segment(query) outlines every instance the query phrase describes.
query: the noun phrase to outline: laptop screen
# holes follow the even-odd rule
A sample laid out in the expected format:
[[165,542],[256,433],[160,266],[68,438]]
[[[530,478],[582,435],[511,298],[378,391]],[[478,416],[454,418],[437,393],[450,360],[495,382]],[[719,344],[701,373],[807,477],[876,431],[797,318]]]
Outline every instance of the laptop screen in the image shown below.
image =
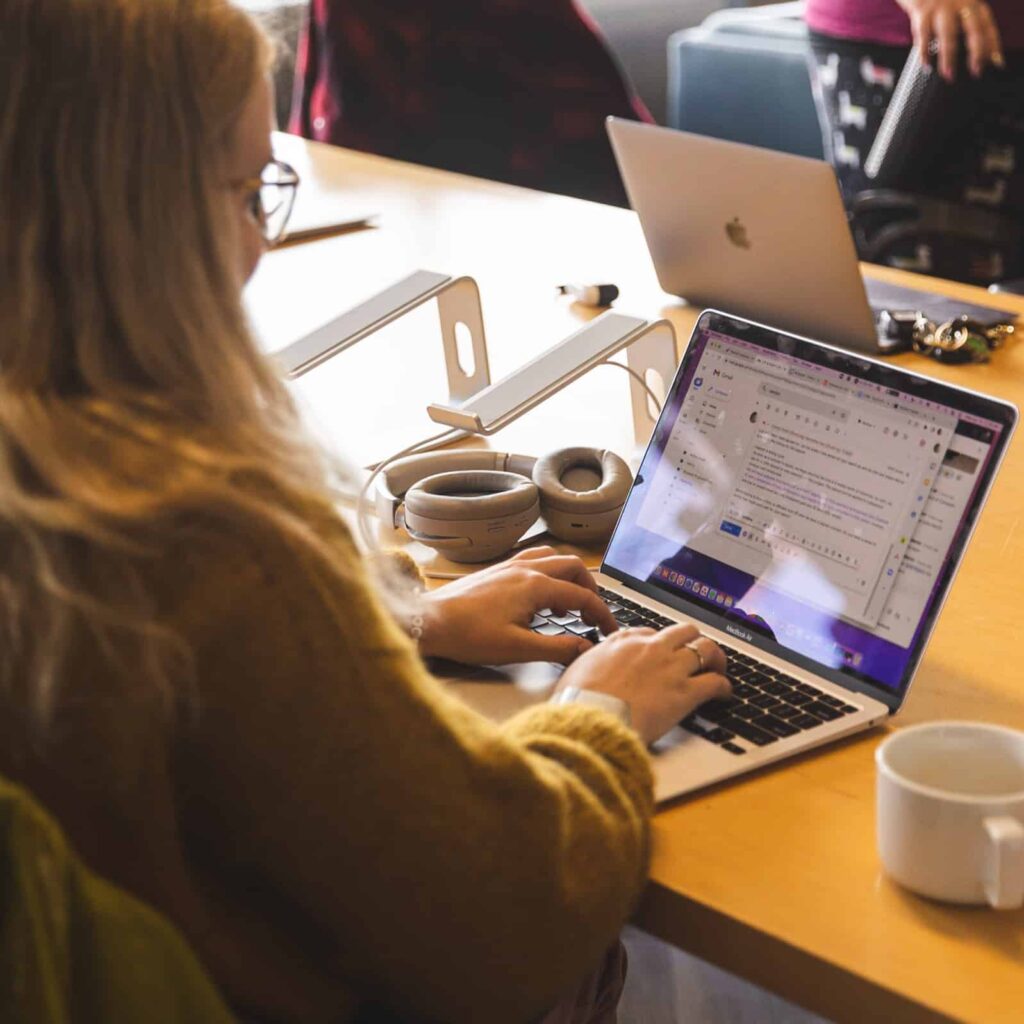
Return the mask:
[[698,323],[605,556],[603,571],[670,605],[828,677],[892,696],[901,693],[909,682],[1016,418],[1012,406],[817,344],[714,313],[704,313]]

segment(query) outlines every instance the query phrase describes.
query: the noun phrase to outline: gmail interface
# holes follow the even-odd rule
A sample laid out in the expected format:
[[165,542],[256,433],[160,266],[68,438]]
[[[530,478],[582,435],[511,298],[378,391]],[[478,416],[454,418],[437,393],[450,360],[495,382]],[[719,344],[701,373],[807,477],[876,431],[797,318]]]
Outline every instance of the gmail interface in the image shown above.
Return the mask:
[[737,632],[760,633],[822,663],[894,688],[898,682],[999,428],[939,404],[752,342],[705,330],[693,343],[702,346],[663,415],[605,559],[607,565],[712,607],[737,624]]
[[[640,512],[640,525],[741,569],[782,591],[817,604],[849,620],[869,626],[877,625],[917,522],[920,507],[929,497],[956,422],[948,411],[905,408],[861,386],[812,373],[787,356],[713,338],[682,406]],[[681,517],[679,498],[685,494],[687,514]]]

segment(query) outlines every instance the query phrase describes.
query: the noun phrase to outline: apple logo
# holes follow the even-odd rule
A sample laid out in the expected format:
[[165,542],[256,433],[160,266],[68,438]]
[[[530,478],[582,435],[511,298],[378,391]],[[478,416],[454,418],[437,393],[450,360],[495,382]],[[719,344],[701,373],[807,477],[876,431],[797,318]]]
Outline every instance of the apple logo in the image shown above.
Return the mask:
[[731,243],[740,248],[749,249],[751,244],[747,234],[747,230],[737,215],[733,220],[727,223],[725,227],[725,231]]

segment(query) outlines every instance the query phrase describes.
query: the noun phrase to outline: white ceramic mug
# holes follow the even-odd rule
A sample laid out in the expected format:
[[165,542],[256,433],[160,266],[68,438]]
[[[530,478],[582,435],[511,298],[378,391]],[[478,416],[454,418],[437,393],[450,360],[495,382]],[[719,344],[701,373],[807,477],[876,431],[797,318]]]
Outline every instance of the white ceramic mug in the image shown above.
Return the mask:
[[877,842],[883,866],[893,879],[921,895],[963,904],[987,904],[999,909],[1013,909],[1024,905],[1024,732],[989,724],[949,721],[913,726],[896,732],[877,747]]

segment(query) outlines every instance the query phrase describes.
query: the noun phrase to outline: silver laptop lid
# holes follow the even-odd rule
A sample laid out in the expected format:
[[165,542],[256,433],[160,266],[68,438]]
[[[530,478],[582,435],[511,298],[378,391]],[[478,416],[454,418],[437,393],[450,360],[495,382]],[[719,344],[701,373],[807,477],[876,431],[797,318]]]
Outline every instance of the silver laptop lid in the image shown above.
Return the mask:
[[701,314],[606,553],[602,571],[645,594],[828,679],[867,693],[896,709],[904,697],[1018,417],[1012,405],[711,310]]
[[631,204],[638,214],[662,289],[697,306],[726,309],[812,337],[866,353],[879,350],[874,316],[868,304],[853,242],[832,167],[824,162],[631,121],[608,118],[608,132]]

